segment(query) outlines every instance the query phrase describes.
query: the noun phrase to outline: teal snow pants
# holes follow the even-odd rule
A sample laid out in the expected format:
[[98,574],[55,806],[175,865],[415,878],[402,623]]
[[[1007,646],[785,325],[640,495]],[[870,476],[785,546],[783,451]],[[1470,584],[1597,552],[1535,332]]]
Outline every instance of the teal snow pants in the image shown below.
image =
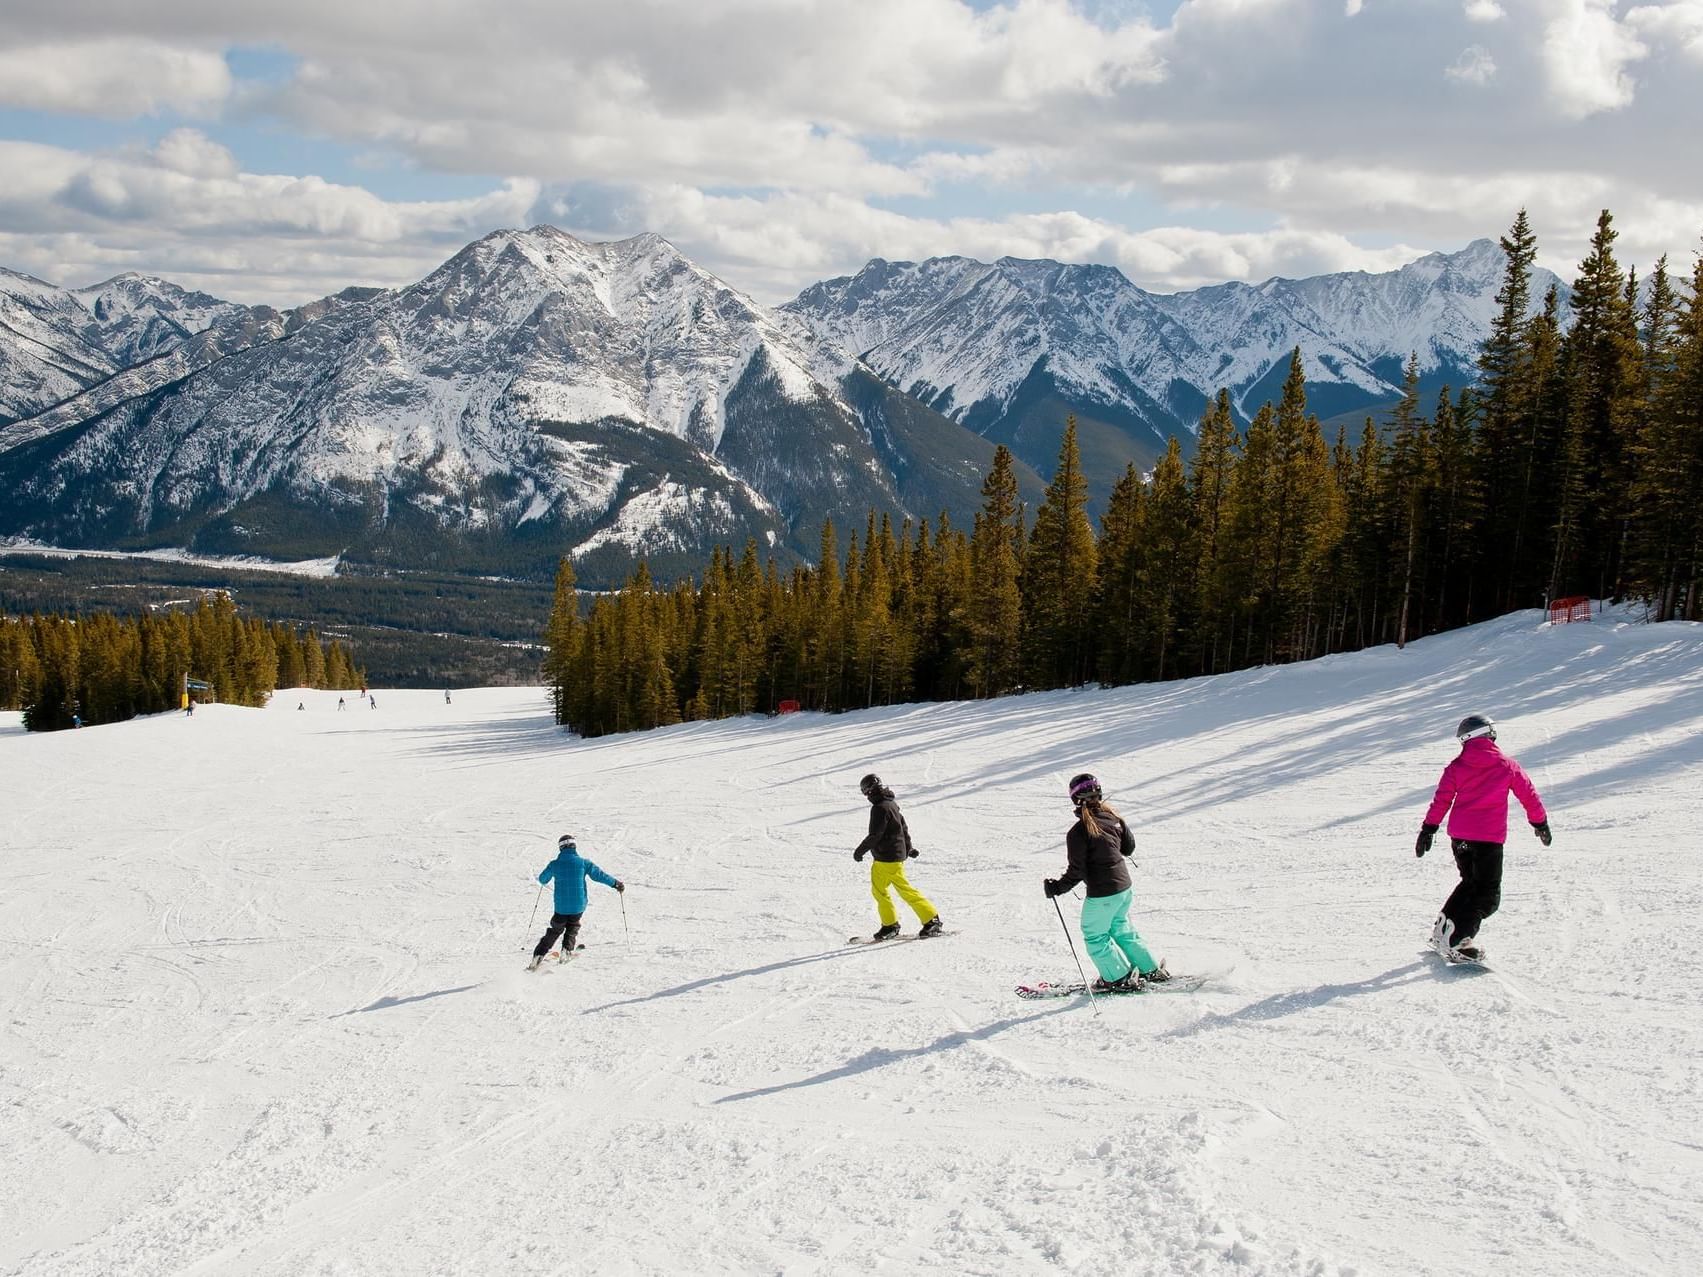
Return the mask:
[[1128,914],[1132,898],[1132,888],[1113,895],[1085,899],[1082,906],[1081,927],[1086,948],[1101,977],[1109,981],[1121,979],[1133,968],[1142,974],[1150,973],[1158,965],[1128,921]]

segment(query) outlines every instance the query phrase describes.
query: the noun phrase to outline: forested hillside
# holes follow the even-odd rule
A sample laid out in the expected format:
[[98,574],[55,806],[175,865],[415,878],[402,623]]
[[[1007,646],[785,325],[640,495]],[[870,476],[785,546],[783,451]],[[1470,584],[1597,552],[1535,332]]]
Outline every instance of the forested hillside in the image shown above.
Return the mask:
[[1019,501],[1010,452],[999,449],[972,529],[871,518],[841,556],[839,529],[825,524],[817,564],[783,571],[749,542],[741,559],[719,550],[700,582],[659,587],[642,564],[622,590],[582,610],[564,559],[549,629],[547,668],[560,720],[587,735],[776,708],[783,700],[829,710],[1100,683],[1119,684],[1216,672],[1407,640],[1567,595],[1647,599],[1653,619],[1703,617],[1703,259],[1688,282],[1674,280],[1663,258],[1644,281],[1618,264],[1607,210],[1572,288],[1572,326],[1563,328],[1555,286],[1538,309],[1529,305],[1536,241],[1523,210],[1501,243],[1506,263],[1495,326],[1481,353],[1479,384],[1421,403],[1416,359],[1406,367],[1406,392],[1386,426],[1368,417],[1356,440],[1345,429],[1329,440],[1307,405],[1302,352],[1294,351],[1280,398],[1239,429],[1225,389],[1204,413],[1191,459],[1176,438],[1149,475],[1127,468],[1096,531],[1087,517],[1088,491],[1072,419],[1043,502],[1031,515]]

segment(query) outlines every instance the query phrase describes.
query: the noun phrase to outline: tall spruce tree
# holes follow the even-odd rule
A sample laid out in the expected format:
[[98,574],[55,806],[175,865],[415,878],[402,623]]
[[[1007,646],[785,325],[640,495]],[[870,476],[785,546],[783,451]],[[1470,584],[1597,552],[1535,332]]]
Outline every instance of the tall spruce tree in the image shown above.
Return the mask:
[[1557,497],[1556,535],[1549,587],[1550,596],[1583,592],[1601,597],[1619,593],[1624,544],[1631,514],[1631,456],[1642,409],[1640,397],[1641,374],[1635,312],[1627,297],[1627,279],[1615,259],[1612,217],[1606,208],[1599,217],[1589,253],[1581,264],[1572,297],[1573,325],[1563,342],[1567,414],[1561,452],[1561,480]]
[[1190,476],[1191,524],[1195,531],[1195,558],[1189,569],[1190,609],[1194,618],[1190,639],[1195,667],[1199,673],[1214,673],[1220,666],[1220,644],[1225,638],[1220,620],[1231,608],[1227,589],[1225,555],[1227,543],[1225,532],[1238,436],[1227,389],[1220,389],[1200,422]]
[[1021,585],[1024,607],[1024,664],[1031,687],[1069,687],[1084,681],[1090,673],[1092,645],[1088,624],[1094,600],[1096,557],[1094,535],[1086,514],[1088,488],[1082,472],[1075,417],[1068,417],[1057,466],[1036,517],[1024,561]]
[[977,697],[998,696],[1017,686],[1021,676],[1020,625],[1022,602],[1019,584],[1023,530],[1019,519],[1019,494],[1011,452],[1002,444],[996,447],[992,466],[982,485],[983,506],[976,516],[971,544],[971,590],[966,621],[973,643],[967,659],[967,677]]

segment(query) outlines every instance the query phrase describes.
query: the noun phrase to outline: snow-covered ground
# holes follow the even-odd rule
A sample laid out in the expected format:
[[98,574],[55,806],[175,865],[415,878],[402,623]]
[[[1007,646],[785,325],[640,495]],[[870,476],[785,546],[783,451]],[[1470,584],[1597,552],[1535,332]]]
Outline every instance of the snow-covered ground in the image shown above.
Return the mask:
[[[552,729],[537,691],[377,692],[377,707],[336,711],[336,693],[281,693],[267,712],[222,708],[40,738],[0,729],[0,1271],[23,1274],[860,1273],[1684,1274],[1698,1271],[1703,1209],[1703,627],[1600,623],[1548,629],[1531,613],[1409,646],[1166,686],[697,726],[581,744]],[[1014,983],[1075,972],[1041,879],[1062,867],[1066,777],[1094,769],[1138,832],[1137,926],[1177,971],[1234,969],[1200,993],[1087,1003],[1017,1001]],[[1488,710],[1551,804],[1556,845],[1543,850],[1515,813],[1502,910],[1483,931],[1493,970],[1444,969],[1418,951],[1454,875],[1445,847],[1416,862],[1411,842],[1459,716]],[[937,942],[846,947],[876,922],[852,848],[867,819],[856,780],[873,767],[895,786],[923,853],[911,872],[957,934]],[[526,975],[536,874],[562,831],[630,886],[625,902],[595,885],[578,961]]]
[[0,556],[25,555],[48,557],[138,559],[245,570],[265,571],[291,575],[325,578],[335,576],[340,562],[340,556],[294,561],[278,561],[255,556],[228,556],[197,554],[183,549],[169,548],[140,551],[118,551],[55,547],[32,541],[27,538],[0,539]]

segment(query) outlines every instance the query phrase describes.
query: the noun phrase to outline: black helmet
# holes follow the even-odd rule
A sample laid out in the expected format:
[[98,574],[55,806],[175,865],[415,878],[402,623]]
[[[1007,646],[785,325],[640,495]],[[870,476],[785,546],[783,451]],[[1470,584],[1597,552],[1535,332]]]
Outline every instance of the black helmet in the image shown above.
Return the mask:
[[859,785],[860,790],[866,797],[871,796],[884,787],[883,783],[877,774],[869,773],[862,778]]
[[1073,804],[1079,806],[1085,802],[1102,800],[1102,792],[1100,783],[1095,776],[1089,773],[1082,773],[1073,777],[1069,783],[1069,795]]
[[1495,741],[1497,734],[1493,720],[1488,715],[1472,714],[1462,720],[1456,728],[1456,738],[1463,743],[1471,739],[1482,737]]
[[570,834],[562,834],[558,840],[558,846],[559,850],[571,850],[576,848],[576,841],[574,835]]

